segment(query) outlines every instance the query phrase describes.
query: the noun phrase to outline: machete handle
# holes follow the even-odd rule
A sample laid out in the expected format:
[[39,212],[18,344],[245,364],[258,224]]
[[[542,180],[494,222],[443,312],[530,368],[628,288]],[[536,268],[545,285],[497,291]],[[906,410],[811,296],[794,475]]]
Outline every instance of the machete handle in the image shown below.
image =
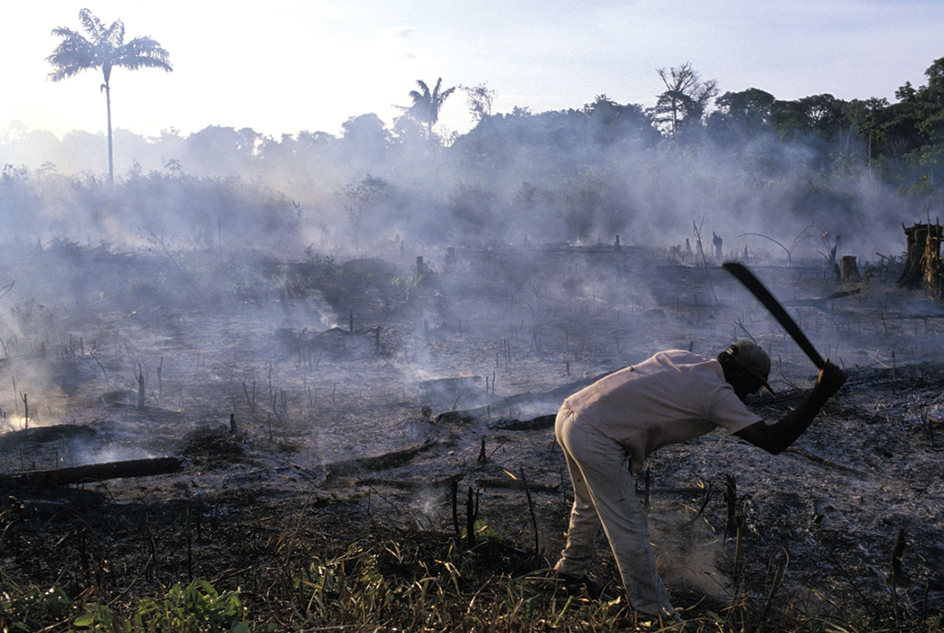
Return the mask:
[[824,369],[826,362],[793,319],[786,311],[777,299],[771,294],[760,280],[742,263],[728,260],[721,265],[747,288],[764,306],[794,340],[818,369]]

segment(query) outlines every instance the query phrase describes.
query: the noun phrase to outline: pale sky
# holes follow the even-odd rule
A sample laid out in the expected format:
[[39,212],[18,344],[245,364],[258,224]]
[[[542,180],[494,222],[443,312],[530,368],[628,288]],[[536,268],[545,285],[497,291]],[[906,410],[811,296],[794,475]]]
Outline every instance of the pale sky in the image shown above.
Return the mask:
[[[944,54],[944,0],[542,0],[451,0],[270,0],[252,3],[164,0],[145,3],[125,0],[6,2],[0,34],[0,81],[6,96],[0,103],[0,132],[18,121],[30,129],[46,129],[60,136],[73,129],[103,133],[106,121],[101,71],[90,71],[54,84],[46,78],[52,67],[45,60],[60,41],[49,32],[59,25],[81,30],[77,12],[85,6],[106,24],[122,18],[128,38],[150,35],[169,51],[174,71],[115,69],[112,78],[113,126],[148,136],[172,127],[186,135],[212,125],[247,127],[276,138],[304,130],[340,134],[342,122],[353,116],[374,112],[390,125],[420,78],[432,87],[440,76],[445,86],[484,84],[495,92],[494,112],[510,112],[516,105],[537,112],[581,107],[602,93],[619,102],[651,106],[663,86],[655,70],[690,63],[703,79],[716,79],[721,93],[759,87],[784,100],[828,92],[841,99],[884,97],[893,103],[895,90],[909,80],[915,87],[925,84],[924,70]],[[464,94],[457,91],[447,102],[440,119],[447,128],[463,132],[472,124]]]

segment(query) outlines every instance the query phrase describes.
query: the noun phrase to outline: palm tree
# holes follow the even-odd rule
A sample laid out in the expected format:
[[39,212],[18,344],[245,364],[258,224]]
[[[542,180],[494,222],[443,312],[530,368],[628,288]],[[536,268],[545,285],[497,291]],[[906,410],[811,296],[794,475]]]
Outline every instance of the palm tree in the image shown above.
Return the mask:
[[453,87],[441,92],[442,79],[439,78],[432,92],[424,81],[417,79],[417,84],[420,90],[412,90],[409,94],[414,103],[407,110],[414,118],[427,125],[429,136],[432,137],[433,127],[438,120],[440,110],[445,100],[457,89]]
[[63,39],[47,60],[55,69],[48,76],[55,83],[86,70],[101,68],[105,81],[100,88],[106,95],[108,138],[109,180],[114,181],[110,87],[112,68],[122,67],[134,70],[144,67],[161,69],[169,72],[173,70],[169,60],[169,53],[157,42],[149,37],[137,37],[124,43],[125,28],[122,20],[117,20],[107,27],[86,8],[79,11],[79,18],[87,37],[66,27],[58,27],[51,33]]

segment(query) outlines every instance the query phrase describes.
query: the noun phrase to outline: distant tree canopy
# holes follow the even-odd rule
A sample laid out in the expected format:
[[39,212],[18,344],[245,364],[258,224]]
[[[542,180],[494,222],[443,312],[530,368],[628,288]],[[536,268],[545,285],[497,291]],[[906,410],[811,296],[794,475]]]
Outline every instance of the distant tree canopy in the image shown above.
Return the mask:
[[[495,92],[485,86],[444,88],[441,77],[431,86],[420,80],[409,94],[413,101],[390,126],[372,112],[348,118],[338,135],[307,130],[273,139],[248,128],[210,126],[183,139],[174,129],[148,140],[119,129],[121,160],[140,176],[142,169],[162,169],[172,175],[214,176],[235,174],[274,183],[326,181],[320,187],[333,188],[336,182],[361,181],[365,174],[446,174],[469,179],[462,191],[488,190],[482,183],[498,182],[514,191],[529,183],[529,204],[540,206],[549,194],[540,183],[576,182],[617,163],[637,161],[655,169],[673,168],[675,148],[717,160],[718,165],[747,166],[763,178],[804,173],[804,177],[865,176],[903,194],[944,194],[944,61],[942,57],[926,68],[926,84],[917,87],[906,81],[897,91],[893,103],[877,98],[843,100],[827,92],[785,101],[758,87],[720,93],[717,80],[704,81],[690,64],[657,71],[663,89],[653,107],[619,102],[602,93],[581,107],[533,113],[520,105],[506,112],[494,112]],[[64,40],[50,60],[56,70],[54,78],[64,78],[89,68],[101,68],[107,81],[114,66],[169,68],[165,51],[148,38],[124,43],[121,21],[105,26],[84,9],[81,14],[88,38],[64,28],[55,30]],[[0,140],[4,163],[19,166],[17,156],[29,156],[41,150],[56,158],[46,158],[41,172],[86,172],[97,140],[91,133],[72,132],[60,140],[47,133],[12,130]],[[441,143],[433,132],[443,104],[458,89],[465,92],[474,126],[466,133],[452,135],[441,151],[430,152],[430,142]],[[596,207],[573,197],[570,209],[615,208],[607,202]],[[816,195],[824,195],[822,182],[809,185]]]
[[705,130],[717,146],[733,148],[750,140],[772,135],[783,142],[798,141],[812,144],[820,151],[819,164],[827,167],[838,162],[867,164],[871,175],[898,186],[902,191],[927,191],[940,187],[944,176],[944,57],[933,62],[925,72],[928,83],[916,88],[908,81],[896,91],[896,104],[880,97],[845,101],[827,93],[809,96],[785,102],[756,87],[739,92],[726,92],[715,100],[715,108],[704,120]]

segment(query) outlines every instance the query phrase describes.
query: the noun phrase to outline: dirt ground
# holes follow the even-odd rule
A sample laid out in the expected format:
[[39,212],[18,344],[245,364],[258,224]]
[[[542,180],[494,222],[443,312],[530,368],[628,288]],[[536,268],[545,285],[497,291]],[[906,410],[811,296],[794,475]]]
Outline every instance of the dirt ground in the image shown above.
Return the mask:
[[[5,333],[2,367],[9,392],[0,396],[7,433],[0,435],[0,474],[163,456],[181,457],[180,472],[50,488],[5,487],[0,498],[0,563],[7,579],[21,585],[58,586],[75,596],[94,584],[116,594],[148,594],[175,582],[205,577],[219,589],[241,587],[249,603],[278,610],[277,571],[362,539],[397,538],[405,543],[446,538],[465,528],[470,507],[481,529],[509,546],[492,562],[497,570],[534,571],[553,564],[562,544],[572,492],[548,419],[565,395],[601,374],[641,360],[662,348],[684,348],[712,356],[736,339],[752,337],[771,352],[774,396],[760,395],[749,404],[764,417],[777,418],[800,400],[816,370],[758,303],[716,266],[707,270],[634,253],[565,249],[468,252],[427,256],[436,269],[419,270],[396,257],[345,263],[330,285],[294,286],[306,269],[247,267],[233,289],[197,272],[162,287],[125,282],[115,292],[82,292],[6,298],[17,334]],[[940,301],[894,287],[894,269],[878,270],[856,284],[839,284],[814,267],[770,265],[755,267],[824,354],[847,369],[848,383],[792,449],[776,458],[720,431],[654,454],[636,488],[648,508],[656,554],[676,606],[698,614],[741,599],[827,614],[840,603],[920,615],[944,611],[944,309]],[[602,536],[593,572],[617,595],[618,579]],[[100,279],[130,264],[107,260]],[[162,273],[172,281],[181,271],[165,263]],[[138,276],[153,280],[159,271],[149,268]],[[38,435],[37,428],[52,426],[60,432]]]

